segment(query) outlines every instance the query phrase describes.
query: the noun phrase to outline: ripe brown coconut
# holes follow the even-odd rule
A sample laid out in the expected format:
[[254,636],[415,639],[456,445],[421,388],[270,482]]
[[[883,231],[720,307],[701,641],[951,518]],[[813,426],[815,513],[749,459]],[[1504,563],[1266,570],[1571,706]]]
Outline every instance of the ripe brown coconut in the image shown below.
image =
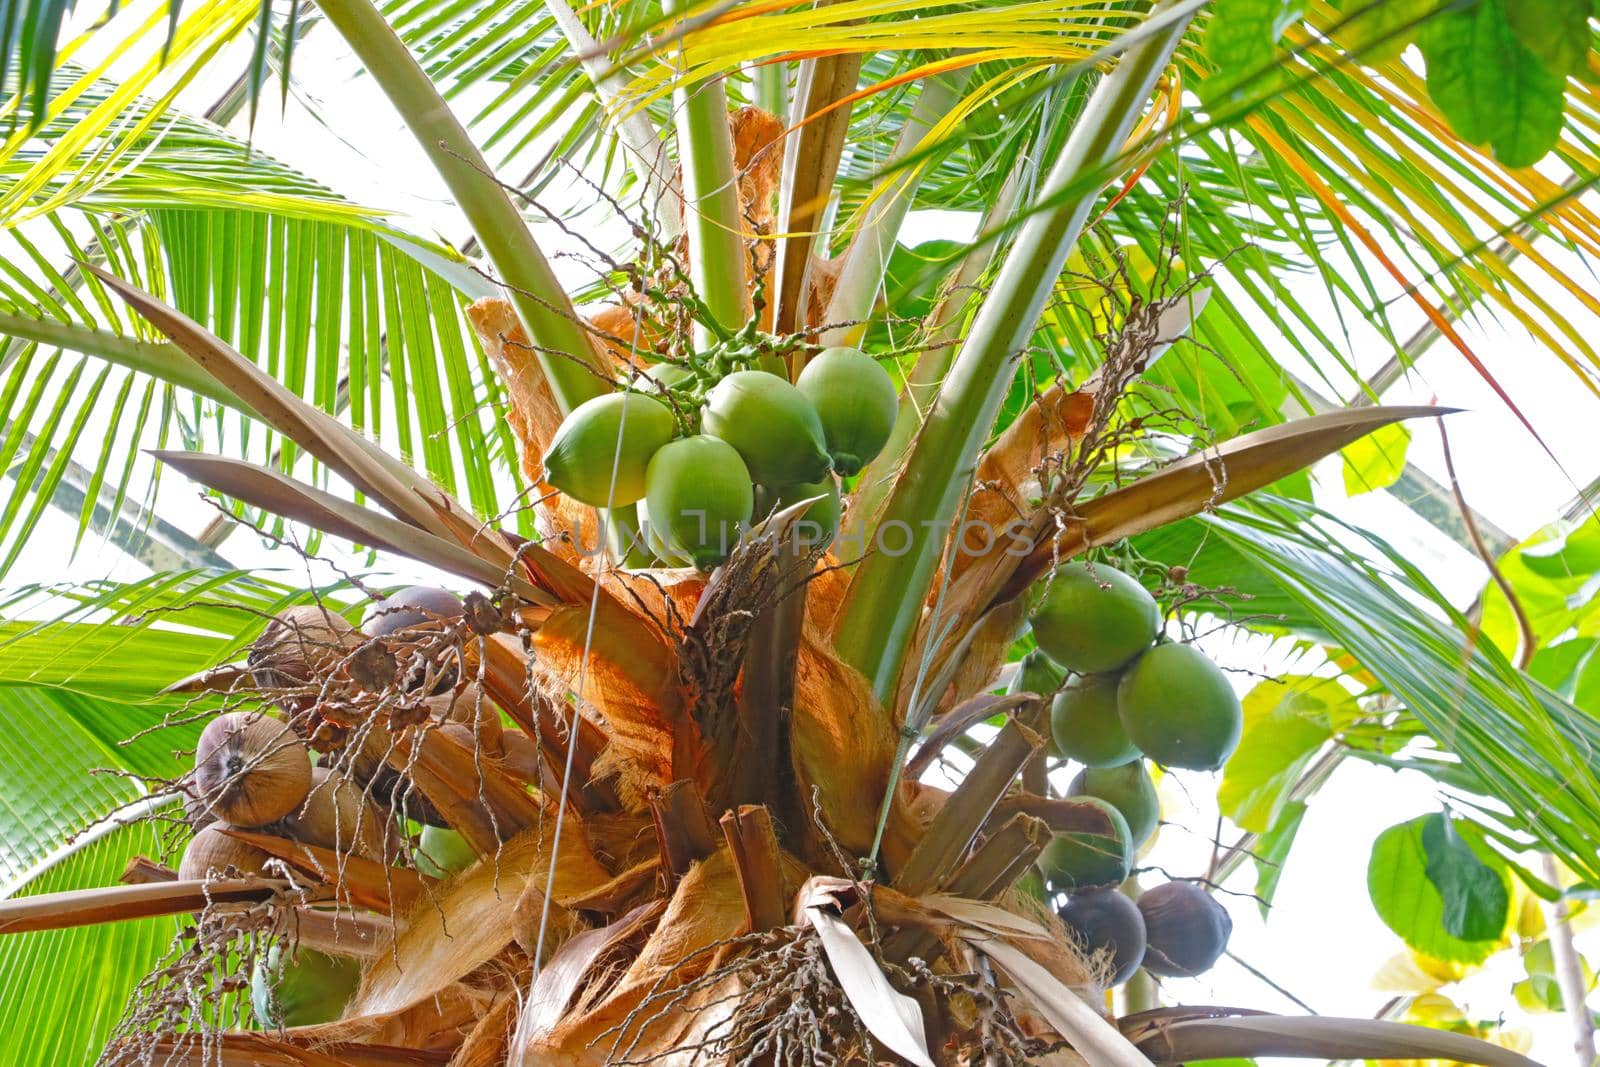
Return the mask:
[[198,802],[219,818],[241,827],[259,827],[288,815],[304,802],[313,782],[309,750],[286,723],[262,713],[236,712],[218,716],[202,732],[196,751],[192,791]]
[[340,664],[363,643],[361,634],[344,618],[319,605],[309,604],[286,609],[272,620],[254,642],[247,659],[257,687],[272,694],[278,705],[293,716],[306,711],[317,704],[317,691],[338,669]]
[[265,851],[229,835],[223,831],[231,828],[227,823],[215,822],[200,830],[187,845],[178,869],[179,879],[209,879],[227,876],[245,876],[262,874],[271,856]]
[[391,820],[377,806],[352,777],[331,768],[317,767],[311,771],[311,788],[304,802],[284,819],[283,824],[289,835],[301,841],[349,855],[380,861],[399,853],[398,843]]

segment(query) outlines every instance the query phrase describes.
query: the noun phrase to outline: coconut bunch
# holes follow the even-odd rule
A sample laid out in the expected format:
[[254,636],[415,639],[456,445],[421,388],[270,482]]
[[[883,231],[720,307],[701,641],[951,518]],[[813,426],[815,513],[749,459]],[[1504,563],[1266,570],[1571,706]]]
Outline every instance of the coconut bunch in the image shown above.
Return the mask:
[[1126,982],[1140,966],[1158,977],[1194,977],[1209,969],[1226,949],[1232,923],[1225,909],[1195,882],[1170,881],[1133,898],[1118,891],[1131,875],[1137,855],[1153,840],[1160,820],[1159,800],[1146,761],[1168,768],[1214,771],[1221,769],[1239,744],[1243,723],[1241,703],[1223,671],[1194,645],[1161,640],[1162,611],[1154,597],[1131,575],[1104,564],[1074,563],[1059,568],[1043,583],[1028,624],[1038,647],[1025,657],[1011,689],[1048,695],[1053,755],[1082,766],[1066,791],[1099,807],[1114,824],[1112,839],[1078,833],[1056,834],[1039,859],[1045,886],[1068,897],[1057,913],[1086,951],[1109,960],[1110,984]]
[[[331,882],[373,880],[374,871],[440,880],[473,863],[479,855],[443,813],[461,808],[459,797],[413,761],[419,749],[437,757],[447,738],[472,758],[517,764],[526,773],[533,766],[532,745],[518,733],[508,738],[467,693],[449,635],[452,627],[464,625],[465,602],[445,589],[411,586],[372,604],[359,628],[320,603],[292,607],[272,618],[253,644],[244,671],[255,708],[218,713],[201,732],[192,773],[180,784],[186,821],[193,831],[177,866],[178,879],[208,882],[259,876]],[[297,944],[275,943],[252,964],[251,998],[258,1023],[271,1029],[326,1023],[340,1016],[360,982],[359,960]],[[334,892],[335,901],[359,894]]]
[[545,482],[576,501],[606,510],[614,552],[632,567],[691,566],[707,571],[724,562],[753,523],[795,503],[808,502],[799,533],[809,545],[826,546],[837,532],[840,514],[839,478],[857,475],[887,444],[898,410],[895,382],[877,361],[855,348],[833,347],[814,353],[794,382],[760,364],[782,366],[783,344],[751,331],[680,363],[659,361],[616,391],[583,403],[562,421],[542,461]]

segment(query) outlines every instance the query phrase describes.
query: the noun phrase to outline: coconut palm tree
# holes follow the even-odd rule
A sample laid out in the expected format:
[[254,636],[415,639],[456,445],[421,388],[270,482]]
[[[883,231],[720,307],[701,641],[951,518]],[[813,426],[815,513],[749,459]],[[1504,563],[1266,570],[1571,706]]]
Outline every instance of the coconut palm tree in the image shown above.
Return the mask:
[[[1553,284],[1594,305],[1542,247],[1594,250],[1590,4],[1553,4],[1536,26],[1511,3],[1249,3],[651,5],[194,0],[157,12],[135,5],[74,37],[60,33],[67,4],[0,5],[4,381],[5,571],[52,530],[104,531],[152,570],[136,581],[18,586],[4,652],[8,795],[0,989],[36,1029],[4,1046],[11,1062],[376,1063],[1046,1061],[1122,1064],[1264,1054],[1529,1062],[1459,1035],[1353,1021],[1096,1011],[1108,967],[1052,913],[1034,861],[1058,842],[1130,853],[1124,816],[1050,781],[1051,682],[998,694],[1028,644],[1027,619],[1080,555],[1119,565],[1167,604],[1176,632],[1248,594],[1253,628],[1334,648],[1375,695],[1341,738],[1425,738],[1408,750],[1376,749],[1481,802],[1467,829],[1495,857],[1538,848],[1586,882],[1600,879],[1596,721],[1507,661],[1399,552],[1318,512],[1300,479],[1311,463],[1436,410],[1376,407],[1344,337],[1356,322],[1399,370],[1441,338],[1517,408],[1453,326],[1474,308],[1521,322],[1592,389],[1595,351],[1542,293]],[[458,245],[402,226],[227,132],[279,72],[286,95],[311,33],[351,55],[406,125],[472,232]],[[327,539],[432,568],[454,595],[395,594],[355,574],[307,589],[226,565],[213,542],[139,506],[165,467],[211,490],[224,518],[316,557]],[[907,248],[897,238],[916,208],[953,208],[977,219],[974,237]],[[585,285],[564,287],[541,230],[595,267]],[[239,77],[204,115],[179,106],[220,69]],[[1313,266],[1342,329],[1285,278]],[[840,386],[822,372],[833,348],[867,354]],[[597,214],[625,222],[621,248],[591,237]],[[925,774],[955,748],[969,755],[943,786]],[[567,184],[585,191],[581,209],[544,210]],[[1401,340],[1402,307],[1421,317],[1421,339]],[[708,539],[704,513],[744,529]]]

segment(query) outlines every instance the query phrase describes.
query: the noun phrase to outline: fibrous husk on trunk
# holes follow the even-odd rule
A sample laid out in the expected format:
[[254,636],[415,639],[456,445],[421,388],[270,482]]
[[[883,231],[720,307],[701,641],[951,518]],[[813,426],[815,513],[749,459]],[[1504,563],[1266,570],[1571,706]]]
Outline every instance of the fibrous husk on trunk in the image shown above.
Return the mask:
[[603,588],[592,613],[587,602],[555,610],[536,635],[532,644],[540,672],[557,691],[571,692],[603,720],[610,740],[595,769],[596,775],[615,776],[619,796],[628,811],[642,811],[647,790],[684,777],[696,777],[698,734],[685,710],[675,652],[657,629]]
[[[870,851],[898,745],[898,734],[874,701],[866,679],[808,633],[802,640],[796,674],[795,706],[791,731],[792,757],[799,810],[785,813],[799,853],[820,870],[833,868],[832,855],[813,822],[810,809],[814,799],[826,829],[849,854],[866,855]],[[891,870],[904,860],[920,835],[922,825],[912,816],[903,784],[892,801],[883,844],[883,857]]]

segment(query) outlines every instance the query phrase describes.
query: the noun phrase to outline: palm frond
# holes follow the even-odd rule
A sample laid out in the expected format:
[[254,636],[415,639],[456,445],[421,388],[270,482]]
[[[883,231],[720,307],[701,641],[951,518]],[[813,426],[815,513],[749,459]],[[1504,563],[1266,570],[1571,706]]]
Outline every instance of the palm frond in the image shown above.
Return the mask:
[[[94,1062],[123,1011],[127,994],[169,952],[179,925],[171,918],[162,917],[73,929],[22,934],[0,938],[0,1008],[9,1018],[29,1020],[27,1025],[6,1027],[0,1034],[0,1058],[18,1067],[47,1067]],[[114,884],[133,855],[159,855],[160,847],[154,823],[142,822],[117,828],[37,871],[22,889],[23,894],[49,893]]]
[[[252,357],[293,391],[424,465],[430,476],[490,515],[499,511],[504,475],[517,479],[514,448],[499,419],[500,389],[463,314],[466,297],[418,256],[444,258],[427,243],[396,242],[358,222],[313,220],[220,203],[213,206],[155,208],[114,222],[70,210],[49,218],[73,256],[85,260],[90,241],[105,254],[107,268],[142,287],[168,292],[177,306]],[[185,383],[196,396],[227,399],[163,342],[150,339],[148,325],[117,310],[98,281],[80,279],[82,296],[61,276],[48,288],[0,271],[0,330],[12,337],[12,358],[0,381],[0,413],[7,419],[0,455],[22,457],[19,482],[35,501],[25,513],[20,492],[0,514],[0,544],[20,545],[37,521],[70,460],[78,460],[121,497],[145,495],[154,470],[135,458],[141,448],[168,447],[181,428],[185,447],[232,452],[290,471],[302,457],[294,447],[240,413],[202,408],[166,383]],[[0,237],[24,255],[35,248],[24,226]],[[87,364],[62,350],[100,357]]]
[[1526,836],[1522,844],[1547,849],[1592,884],[1600,879],[1592,844],[1600,830],[1600,781],[1592,755],[1600,746],[1600,722],[1512,666],[1492,643],[1475,638],[1472,626],[1415,565],[1376,535],[1347,527],[1297,501],[1262,499],[1249,508],[1233,508],[1207,523],[1207,536],[1223,541],[1299,605],[1299,611],[1378,680],[1427,731],[1442,751],[1451,753],[1495,801],[1495,816],[1506,826]]
[[[0,223],[8,225],[47,215],[68,205],[127,211],[166,206],[231,206],[305,219],[380,227],[384,212],[353,203],[211,123],[177,111],[165,99],[124,95],[119,84],[68,62],[57,73],[56,86],[63,91],[49,119],[8,153],[0,154],[0,176],[6,187],[0,198]],[[105,109],[114,108],[117,121],[98,128]]]

